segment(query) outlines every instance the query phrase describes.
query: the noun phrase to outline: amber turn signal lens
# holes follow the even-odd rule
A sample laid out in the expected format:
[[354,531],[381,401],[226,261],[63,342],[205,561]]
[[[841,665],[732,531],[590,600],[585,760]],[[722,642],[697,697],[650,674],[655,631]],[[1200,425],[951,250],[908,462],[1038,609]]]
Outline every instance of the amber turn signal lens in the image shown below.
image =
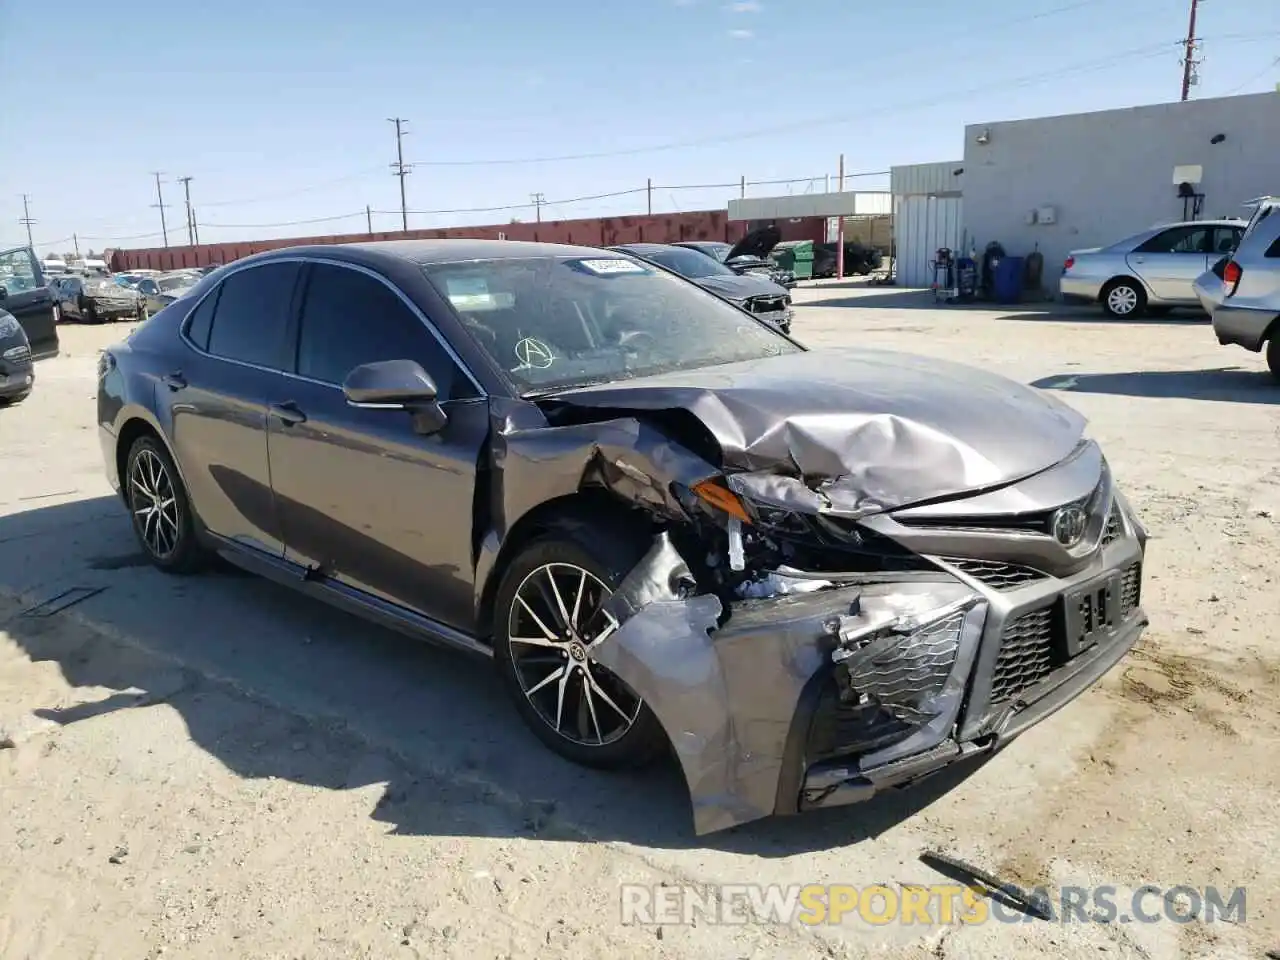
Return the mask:
[[703,502],[747,524],[752,523],[740,499],[718,479],[709,479],[693,485],[691,489]]

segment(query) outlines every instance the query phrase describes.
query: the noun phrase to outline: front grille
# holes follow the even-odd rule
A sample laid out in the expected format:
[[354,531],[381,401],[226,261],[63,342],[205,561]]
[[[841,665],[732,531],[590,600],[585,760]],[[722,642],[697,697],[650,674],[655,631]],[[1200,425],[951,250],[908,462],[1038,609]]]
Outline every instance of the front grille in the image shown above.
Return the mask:
[[787,298],[780,296],[763,296],[748,299],[746,303],[749,311],[755,313],[773,313],[785,311],[787,304]]
[[873,702],[859,703],[842,700],[837,682],[833,678],[824,687],[811,722],[805,755],[810,762],[836,757],[864,753],[877,749],[902,738],[913,728],[886,712]]
[[30,358],[31,354],[30,347],[24,344],[5,350],[3,354],[3,358],[11,362],[20,363],[25,361]]
[[1118,505],[1113,503],[1112,507],[1108,516],[1101,542],[1104,547],[1116,542],[1122,535],[1123,531],[1123,527]]
[[1054,606],[1047,606],[1013,619],[1006,624],[1001,639],[1000,652],[992,675],[991,702],[996,703],[1012,699],[1047,676],[1053,670],[1053,634]]
[[958,569],[965,574],[997,590],[1011,590],[1046,578],[1047,574],[1029,567],[989,560],[942,557],[943,562]]
[[1134,563],[1127,568],[1123,576],[1121,590],[1121,617],[1126,617],[1141,603],[1141,563]]

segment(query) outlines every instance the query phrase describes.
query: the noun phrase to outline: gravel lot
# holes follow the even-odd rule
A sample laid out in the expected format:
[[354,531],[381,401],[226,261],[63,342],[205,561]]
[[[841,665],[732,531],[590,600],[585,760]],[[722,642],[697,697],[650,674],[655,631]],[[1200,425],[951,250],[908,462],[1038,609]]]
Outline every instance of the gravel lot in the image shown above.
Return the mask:
[[[1280,620],[1275,559],[1280,542],[1280,394],[1257,357],[1217,345],[1203,317],[1117,324],[1091,312],[935,308],[929,295],[829,283],[797,292],[796,336],[811,344],[868,344],[968,361],[1052,390],[1084,412],[1151,533],[1144,602],[1153,623],[1141,647],[1094,689],[982,767],[865,805],[694,838],[679,774],[666,768],[643,777],[594,774],[563,764],[526,733],[484,664],[410,642],[249,577],[225,573],[171,579],[145,566],[100,470],[93,401],[96,352],[128,328],[63,326],[63,356],[40,364],[34,396],[0,415],[0,935],[0,956],[20,958],[235,957],[1033,957],[1258,958],[1280,946],[1277,792],[1280,787]],[[1248,887],[1247,923],[870,925],[855,917],[833,927],[622,925],[618,884],[743,882],[905,884],[942,881],[917,856],[935,846],[1022,883]],[[48,616],[30,606],[75,588],[99,592]]]

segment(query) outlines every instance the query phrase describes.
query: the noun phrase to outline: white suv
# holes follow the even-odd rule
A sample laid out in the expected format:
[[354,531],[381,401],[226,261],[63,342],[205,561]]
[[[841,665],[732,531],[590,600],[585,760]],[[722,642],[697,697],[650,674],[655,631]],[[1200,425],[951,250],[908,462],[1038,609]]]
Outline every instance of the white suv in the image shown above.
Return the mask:
[[1250,202],[1256,210],[1237,248],[1225,263],[1201,276],[1195,283],[1196,292],[1205,308],[1211,312],[1213,327],[1219,343],[1239,345],[1253,352],[1261,352],[1265,346],[1268,365],[1274,377],[1280,381],[1280,197],[1266,197]]

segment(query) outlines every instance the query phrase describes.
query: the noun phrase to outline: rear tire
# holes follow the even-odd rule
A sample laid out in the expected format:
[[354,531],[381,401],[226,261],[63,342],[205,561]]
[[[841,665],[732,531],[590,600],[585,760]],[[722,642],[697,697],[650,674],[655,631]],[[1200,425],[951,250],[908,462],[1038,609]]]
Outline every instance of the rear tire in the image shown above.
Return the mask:
[[1280,331],[1277,334],[1272,336],[1267,345],[1266,352],[1266,358],[1268,366],[1273,378],[1280,383]]
[[134,442],[127,456],[125,474],[121,479],[135,534],[144,553],[153,565],[166,572],[178,574],[194,573],[204,568],[210,556],[198,540],[196,524],[189,498],[175,464],[163,444],[155,436],[141,436]]
[[1104,289],[1100,297],[1103,309],[1108,315],[1116,319],[1134,319],[1143,315],[1147,306],[1147,297],[1139,282],[1127,279],[1118,279],[1110,282]]
[[[667,749],[667,738],[655,714],[628,685],[593,660],[589,643],[608,623],[596,611],[649,548],[643,537],[600,525],[588,531],[564,530],[545,534],[524,547],[504,573],[494,603],[495,661],[502,681],[529,729],[552,751],[579,765],[604,769],[637,768],[650,764]],[[558,612],[561,601],[573,624],[569,629]]]

